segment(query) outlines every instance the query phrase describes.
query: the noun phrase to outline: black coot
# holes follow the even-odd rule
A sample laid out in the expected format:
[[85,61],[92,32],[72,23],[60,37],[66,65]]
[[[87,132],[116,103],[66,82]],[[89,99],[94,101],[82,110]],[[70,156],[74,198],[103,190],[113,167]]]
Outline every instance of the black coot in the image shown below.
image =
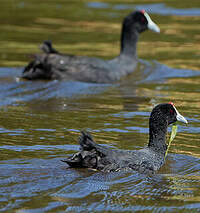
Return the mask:
[[173,103],[169,103],[161,104],[158,105],[152,110],[149,121],[149,141],[148,146],[142,149],[138,150],[112,150],[102,146],[95,143],[92,138],[88,133],[82,132],[79,141],[81,149],[80,152],[76,153],[71,157],[63,161],[67,163],[71,167],[82,167],[95,169],[106,172],[117,171],[124,171],[135,170],[141,173],[152,174],[156,171],[164,164],[165,158],[165,154],[167,149],[166,140],[167,126],[178,121],[185,123],[188,121],[178,112]]
[[156,32],[160,32],[159,28],[151,19],[148,14],[144,11],[138,11],[130,13],[124,20],[122,28],[121,39],[121,48],[120,55],[115,58],[111,60],[103,60],[103,59],[81,56],[65,55],[61,54],[56,50],[54,49],[49,41],[45,41],[42,46],[42,49],[45,53],[36,55],[34,60],[29,63],[25,68],[22,75],[23,78],[31,80],[38,79],[65,79],[83,81],[88,82],[105,83],[109,83],[117,81],[122,77],[134,71],[136,67],[137,63],[137,59],[136,46],[138,39],[140,33],[148,29],[152,30]]

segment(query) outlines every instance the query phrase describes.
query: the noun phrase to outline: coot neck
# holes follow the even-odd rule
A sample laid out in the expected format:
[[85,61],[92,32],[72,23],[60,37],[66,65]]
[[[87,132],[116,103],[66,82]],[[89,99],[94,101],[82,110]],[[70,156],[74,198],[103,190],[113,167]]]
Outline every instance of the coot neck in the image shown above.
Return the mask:
[[149,126],[149,142],[148,147],[152,148],[153,149],[157,152],[160,152],[164,156],[167,149],[166,141],[167,129],[168,125],[167,120],[163,118],[157,118],[159,117],[155,118],[157,119],[150,117]]
[[125,27],[122,28],[121,40],[121,44],[120,56],[125,56],[123,55],[128,56],[132,58],[136,58],[137,56],[137,42],[139,37],[139,33],[135,30],[133,29],[129,30],[128,28],[128,30],[124,29]]

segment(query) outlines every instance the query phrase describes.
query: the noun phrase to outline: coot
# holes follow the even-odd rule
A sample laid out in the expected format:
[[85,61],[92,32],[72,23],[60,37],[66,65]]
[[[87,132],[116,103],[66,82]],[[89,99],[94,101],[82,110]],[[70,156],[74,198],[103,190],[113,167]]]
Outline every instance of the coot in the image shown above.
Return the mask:
[[99,83],[109,83],[117,81],[122,77],[133,72],[136,67],[137,63],[137,59],[136,46],[138,39],[140,33],[148,29],[152,30],[156,32],[160,32],[159,27],[153,22],[148,14],[144,11],[136,11],[131,13],[124,19],[122,28],[121,39],[121,46],[120,55],[115,58],[111,60],[105,60],[97,58],[82,56],[65,55],[61,54],[55,49],[54,49],[49,41],[45,41],[42,46],[43,54],[37,54],[34,60],[29,63],[24,69],[22,76],[23,78],[31,80],[38,79],[65,79]]
[[160,168],[164,163],[165,159],[165,155],[167,148],[166,142],[167,126],[178,121],[179,121],[187,124],[187,120],[178,112],[173,103],[168,103],[158,105],[152,110],[149,121],[149,141],[148,146],[142,149],[138,150],[112,150],[103,146],[96,144],[93,140],[89,133],[83,132],[82,133],[79,139],[80,147],[80,151],[69,158],[64,160],[70,167],[82,167],[96,169],[104,172],[119,171],[124,171],[135,170],[141,173],[152,174]]

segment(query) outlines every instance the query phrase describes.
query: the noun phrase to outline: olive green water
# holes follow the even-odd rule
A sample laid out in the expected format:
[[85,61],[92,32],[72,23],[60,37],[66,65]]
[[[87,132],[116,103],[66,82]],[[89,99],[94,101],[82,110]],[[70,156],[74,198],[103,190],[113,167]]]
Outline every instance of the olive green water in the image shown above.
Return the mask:
[[[199,212],[200,206],[200,62],[200,5],[199,0],[165,1],[165,5],[160,0],[150,1],[126,1],[114,0],[89,2],[85,1],[51,0],[47,1],[31,0],[1,0],[0,25],[0,149],[0,212],[94,212]],[[138,45],[138,54],[141,59],[138,68],[135,73],[115,85],[106,85],[61,81],[40,81],[30,82],[19,79],[22,69],[29,60],[29,55],[39,52],[38,46],[43,40],[50,39],[61,52],[105,58],[112,58],[119,53],[121,22],[124,16],[135,9],[146,9],[152,18],[161,27],[161,33],[146,32],[141,35]],[[190,121],[188,126],[178,124],[178,133],[172,144],[164,167],[153,177],[144,176],[135,172],[129,173],[106,174],[88,170],[70,169],[60,160],[73,153],[79,149],[77,142],[80,130],[85,129],[92,132],[95,140],[99,143],[111,148],[128,149],[139,149],[148,143],[148,120],[150,112],[155,104],[173,101],[180,112]]]

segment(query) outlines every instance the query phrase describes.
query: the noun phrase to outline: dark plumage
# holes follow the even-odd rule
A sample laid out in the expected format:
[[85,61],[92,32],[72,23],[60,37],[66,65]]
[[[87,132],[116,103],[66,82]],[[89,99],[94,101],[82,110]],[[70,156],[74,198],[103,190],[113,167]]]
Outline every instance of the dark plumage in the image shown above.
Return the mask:
[[148,14],[144,11],[137,11],[130,14],[124,19],[122,28],[121,39],[121,48],[119,56],[111,60],[105,60],[97,58],[82,56],[65,55],[61,54],[56,50],[52,47],[51,42],[47,41],[44,42],[41,48],[45,54],[40,54],[36,55],[34,60],[29,63],[25,68],[22,75],[23,78],[31,80],[38,79],[65,79],[83,81],[88,82],[105,83],[109,83],[120,80],[120,78],[124,76],[133,72],[136,67],[137,63],[137,59],[136,46],[138,39],[140,33],[148,29],[150,29],[156,32],[160,31],[158,27],[150,18]]
[[166,149],[167,151],[166,138],[168,124],[169,125],[178,121],[187,123],[187,121],[176,109],[173,103],[167,103],[163,104],[159,104],[152,110],[149,121],[149,141],[148,146],[142,149],[138,150],[131,151],[125,150],[112,150],[97,144],[93,140],[89,133],[83,132],[82,133],[79,139],[81,151],[75,154],[71,157],[63,161],[67,163],[71,167],[82,167],[95,169],[106,172],[115,171],[122,171],[135,170],[141,173],[152,174],[160,168],[164,164]]

